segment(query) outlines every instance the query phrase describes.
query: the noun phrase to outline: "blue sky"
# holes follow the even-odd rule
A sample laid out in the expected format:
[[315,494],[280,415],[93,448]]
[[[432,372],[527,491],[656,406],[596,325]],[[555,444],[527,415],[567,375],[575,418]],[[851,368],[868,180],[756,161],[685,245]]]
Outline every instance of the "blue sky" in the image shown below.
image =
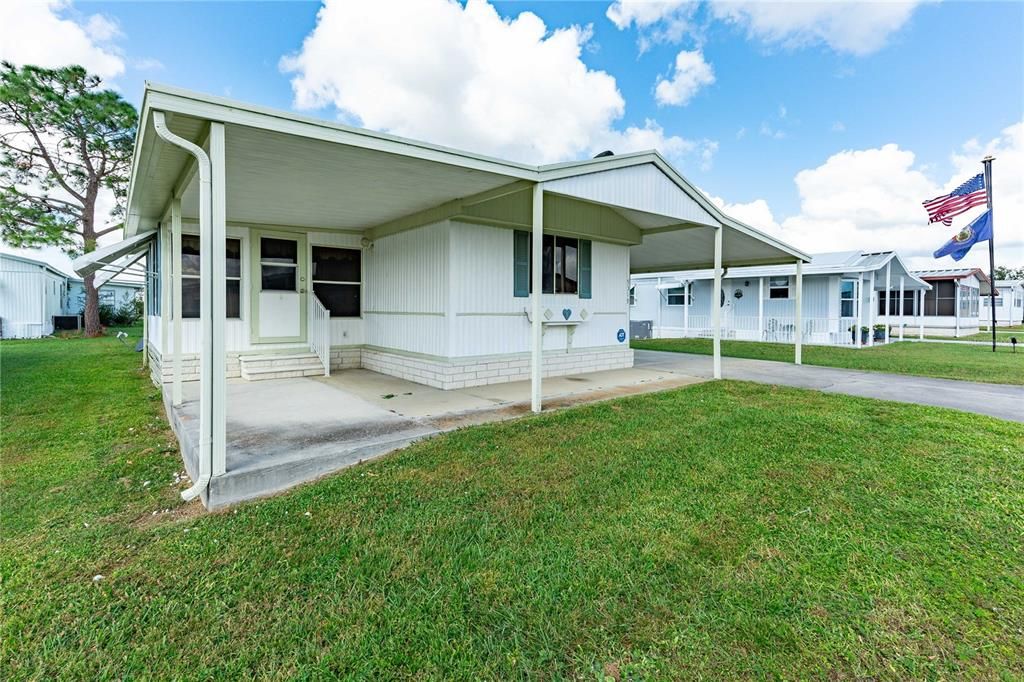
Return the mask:
[[[590,128],[568,127],[566,135],[583,135],[576,145],[550,154],[583,157],[602,147],[664,140],[665,152],[689,179],[747,221],[815,252],[838,248],[907,248],[923,267],[928,250],[945,242],[947,229],[924,227],[910,204],[930,197],[916,194],[947,189],[970,173],[982,150],[1000,152],[995,171],[1006,192],[1006,228],[1018,234],[1006,239],[1006,258],[1024,262],[1018,218],[1024,220],[1020,133],[1024,112],[1024,3],[914,2],[905,16],[883,20],[881,44],[851,46],[848,39],[797,18],[801,6],[778,5],[724,18],[705,4],[689,5],[645,24],[638,19],[622,29],[611,20],[607,2],[500,2],[493,5],[505,21],[529,12],[539,17],[548,33],[570,26],[582,27],[577,60],[590,72],[607,72],[622,99],[618,114],[613,93],[595,94],[594,110],[565,108],[566,116],[596,116]],[[444,128],[443,119],[419,124],[414,115],[398,119],[360,99],[331,96],[331,87],[345,87],[360,71],[388,62],[415,41],[427,56],[442,49],[431,40],[452,41],[442,31],[461,22],[476,27],[457,12],[449,23],[436,25],[391,2],[378,3],[386,16],[370,22],[357,39],[366,61],[361,65],[346,54],[302,55],[304,66],[283,73],[281,57],[300,54],[305,39],[318,29],[325,44],[355,40],[344,26],[364,20],[352,6],[337,9],[337,25],[317,27],[319,2],[114,2],[78,2],[50,10],[55,17],[87,27],[97,14],[109,22],[110,30],[92,31],[94,45],[120,58],[125,66],[110,81],[136,104],[148,79],[274,107],[297,108],[292,79],[302,75],[314,81],[305,91],[326,106],[302,106],[303,113],[369,125],[444,143],[476,147],[487,143]],[[695,88],[684,105],[659,104],[655,89],[659,79],[672,79],[678,52],[698,52],[714,77]],[[543,118],[555,97],[533,97],[525,85],[522,119],[513,121],[521,135],[531,135],[530,115]],[[459,96],[442,69],[418,77],[438,80],[437,91],[417,91],[438,102]],[[378,83],[383,98],[405,85],[388,70]],[[843,203],[886,193],[868,213]],[[630,138],[621,134],[630,127],[641,129],[655,121],[658,135]],[[405,17],[424,28],[390,36],[391,28]],[[512,144],[477,151],[530,155]],[[575,66],[570,55],[551,60],[551,70]],[[677,36],[659,41],[675,21],[687,26]],[[840,22],[875,10],[866,4],[856,6]],[[0,55],[9,58],[17,46],[0,44]],[[512,67],[501,63],[494,72],[506,77]],[[491,26],[492,40],[508,31]],[[585,93],[597,80],[580,81]]]

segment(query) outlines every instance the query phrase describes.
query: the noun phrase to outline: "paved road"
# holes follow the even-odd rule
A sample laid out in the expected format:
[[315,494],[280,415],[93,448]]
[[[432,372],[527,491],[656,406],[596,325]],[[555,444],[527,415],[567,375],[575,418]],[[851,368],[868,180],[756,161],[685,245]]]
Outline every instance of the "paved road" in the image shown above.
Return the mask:
[[[814,389],[834,393],[952,408],[1024,423],[1024,387],[861,371],[769,361],[722,357],[723,378]],[[660,351],[635,350],[635,366],[701,377],[712,377],[712,360],[711,356]]]

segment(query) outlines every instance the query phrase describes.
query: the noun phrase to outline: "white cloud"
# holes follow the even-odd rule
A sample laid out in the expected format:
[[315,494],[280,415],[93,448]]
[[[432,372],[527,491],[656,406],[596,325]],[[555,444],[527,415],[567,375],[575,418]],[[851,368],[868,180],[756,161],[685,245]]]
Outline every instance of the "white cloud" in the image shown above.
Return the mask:
[[607,8],[606,15],[621,31],[634,26],[639,30],[638,42],[641,53],[645,52],[655,43],[679,43],[686,35],[695,33],[694,16],[699,4],[690,0],[665,0],[661,1],[643,0],[616,0]]
[[824,43],[835,51],[857,55],[866,55],[881,49],[892,35],[905,25],[921,1],[917,0],[880,0],[873,2],[850,2],[846,1],[824,2],[762,2],[754,0],[715,0],[709,4],[713,16],[744,28],[750,37],[772,44],[793,48]]
[[615,0],[605,14],[621,31],[634,25],[639,32],[640,50],[644,51],[654,42],[679,42],[687,36],[700,42],[703,25],[694,19],[701,4],[707,7],[710,18],[730,23],[746,31],[749,37],[763,43],[792,48],[823,44],[838,52],[861,56],[880,50],[893,35],[908,22],[916,8],[926,0],[877,0],[873,2],[784,0],[773,2],[758,0],[707,0],[703,3],[693,0],[671,0],[664,2],[648,2],[644,0]]
[[731,204],[719,197],[713,196],[705,192],[709,199],[713,203],[727,215],[772,236],[782,237],[782,229],[772,212],[766,200],[759,199],[746,203],[739,203]]
[[846,128],[845,123],[841,121],[835,121],[831,127],[831,132],[845,132]]
[[87,18],[84,24],[66,16],[71,4],[62,0],[4,0],[0,5],[0,59],[19,65],[31,64],[49,68],[78,64],[107,80],[124,73],[125,63],[118,50],[110,41],[121,35],[117,23],[97,13]]
[[701,50],[681,51],[677,54],[672,74],[670,79],[659,79],[655,89],[656,100],[659,104],[681,106],[686,105],[689,101],[702,87],[713,84],[715,80],[713,69],[705,60]]
[[654,121],[621,130],[614,125],[624,114],[625,102],[612,75],[588,68],[580,56],[591,37],[589,28],[577,26],[549,29],[537,15],[527,12],[505,19],[485,0],[469,0],[465,6],[447,0],[431,0],[358,4],[328,0],[318,13],[317,24],[297,53],[282,58],[281,69],[292,76],[295,106],[304,109],[335,107],[340,118],[370,128],[512,159],[543,163],[576,158],[606,149],[620,152],[651,147],[676,158],[699,149],[699,143],[668,134]]
[[783,139],[787,136],[784,130],[774,128],[766,122],[762,122],[759,129],[759,133],[763,136],[775,139]]
[[[849,250],[896,250],[915,268],[951,267],[956,263],[947,257],[936,261],[931,254],[955,232],[985,209],[980,207],[956,218],[952,228],[928,223],[921,201],[949,191],[981,170],[980,160],[989,153],[997,158],[993,165],[996,250],[997,265],[1024,266],[1024,234],[1019,227],[1024,223],[1024,120],[1003,130],[997,138],[983,143],[972,139],[951,155],[953,171],[943,183],[935,182],[916,161],[914,153],[891,143],[875,149],[842,151],[829,157],[822,165],[799,172],[794,179],[801,199],[800,212],[778,222],[762,198],[745,204],[730,204],[716,197],[710,198],[728,214],[780,238],[809,253]],[[987,244],[980,244],[959,264],[987,269]]]

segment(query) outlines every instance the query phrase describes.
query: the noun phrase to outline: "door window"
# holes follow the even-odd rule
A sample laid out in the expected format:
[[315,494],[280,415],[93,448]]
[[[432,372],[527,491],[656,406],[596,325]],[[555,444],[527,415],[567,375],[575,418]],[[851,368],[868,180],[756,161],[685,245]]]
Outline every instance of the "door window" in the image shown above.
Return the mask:
[[262,291],[297,291],[298,252],[298,245],[295,240],[261,237],[260,244],[260,258]]

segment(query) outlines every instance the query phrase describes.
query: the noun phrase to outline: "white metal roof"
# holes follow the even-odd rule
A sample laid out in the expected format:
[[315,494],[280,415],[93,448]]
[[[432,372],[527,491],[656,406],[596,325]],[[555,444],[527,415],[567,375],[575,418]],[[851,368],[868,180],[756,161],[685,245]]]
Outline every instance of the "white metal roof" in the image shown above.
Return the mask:
[[153,228],[166,217],[171,194],[181,195],[183,216],[188,221],[198,214],[197,182],[190,158],[180,149],[159,140],[153,128],[152,111],[163,111],[173,133],[202,146],[206,140],[208,120],[225,123],[226,198],[228,221],[253,226],[286,226],[363,232],[465,199],[543,183],[558,206],[586,203],[612,210],[631,225],[637,237],[623,242],[631,244],[631,266],[638,271],[709,264],[715,228],[725,226],[724,251],[726,263],[781,262],[808,258],[804,253],[727,216],[654,151],[537,166],[509,161],[147,82],[130,181],[126,235]]
[[[890,264],[890,274],[891,282],[895,286],[900,275],[908,278],[903,282],[906,289],[931,289],[930,285],[916,274],[909,271],[896,252],[883,252],[865,253],[857,251],[845,251],[810,255],[810,262],[803,266],[803,276],[826,275],[846,275],[884,272],[886,266]],[[754,267],[736,267],[726,268],[725,278],[785,276],[795,275],[795,263]],[[660,273],[661,277],[673,278],[681,282],[713,279],[714,274],[712,269],[677,271]],[[885,289],[884,273],[882,277],[876,276],[875,289]],[[641,280],[644,276],[635,276],[633,280]]]
[[[14,254],[6,253],[0,253],[0,260],[7,259],[38,267],[46,270],[59,277],[67,279],[68,275],[46,262]],[[0,270],[4,269],[1,265]]]
[[133,236],[111,245],[96,250],[78,257],[72,262],[72,266],[77,274],[84,276],[94,273],[108,267],[121,267],[119,262],[123,258],[142,253],[148,246],[150,241],[156,237],[156,231],[150,230]]

